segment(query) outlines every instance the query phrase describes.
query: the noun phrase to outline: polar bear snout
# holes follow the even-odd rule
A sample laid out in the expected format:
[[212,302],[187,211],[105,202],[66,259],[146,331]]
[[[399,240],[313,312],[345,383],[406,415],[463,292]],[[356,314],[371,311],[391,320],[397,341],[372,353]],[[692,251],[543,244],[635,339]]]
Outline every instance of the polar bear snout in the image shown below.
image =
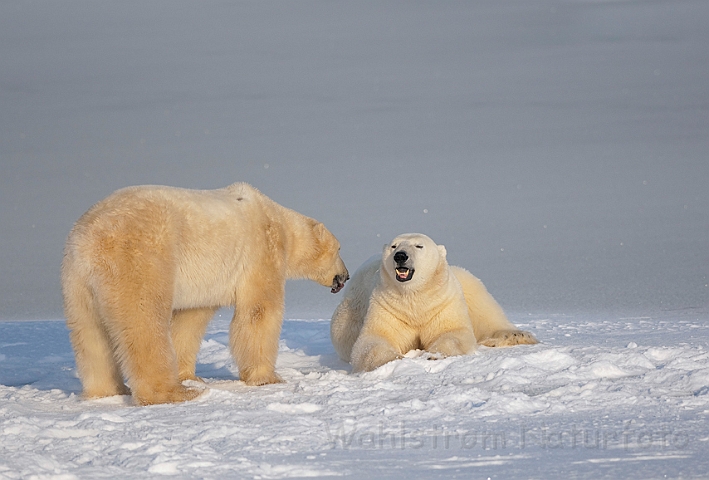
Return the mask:
[[333,294],[337,293],[343,289],[346,281],[350,278],[347,272],[344,274],[339,274],[334,276],[331,291]]
[[414,269],[408,265],[410,257],[404,250],[400,250],[395,253],[393,257],[395,264],[395,276],[396,280],[403,283],[409,281],[413,278]]
[[394,254],[394,260],[398,265],[403,264],[405,264],[409,257],[405,251],[399,251]]

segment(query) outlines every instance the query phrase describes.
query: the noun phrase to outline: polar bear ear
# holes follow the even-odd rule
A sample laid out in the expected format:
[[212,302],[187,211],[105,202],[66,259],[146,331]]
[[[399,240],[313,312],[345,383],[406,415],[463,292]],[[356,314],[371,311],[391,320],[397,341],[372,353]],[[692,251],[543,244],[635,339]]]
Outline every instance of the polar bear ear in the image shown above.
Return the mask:
[[438,250],[441,257],[442,258],[446,258],[447,253],[446,249],[444,245],[437,245]]
[[314,226],[314,231],[317,238],[323,239],[325,235],[325,228],[324,224],[320,222],[316,222]]

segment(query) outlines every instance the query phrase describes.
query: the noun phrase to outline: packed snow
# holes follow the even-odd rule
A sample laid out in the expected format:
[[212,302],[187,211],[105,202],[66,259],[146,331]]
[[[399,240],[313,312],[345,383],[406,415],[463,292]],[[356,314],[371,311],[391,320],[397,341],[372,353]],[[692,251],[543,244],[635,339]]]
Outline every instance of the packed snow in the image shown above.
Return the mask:
[[677,314],[664,317],[617,318],[584,316],[512,316],[514,322],[538,335],[542,344],[505,349],[481,348],[474,356],[434,359],[415,351],[368,374],[350,374],[350,366],[337,359],[329,339],[329,320],[287,320],[284,324],[277,369],[287,383],[250,388],[241,383],[228,351],[228,317],[216,318],[202,344],[197,373],[206,383],[191,383],[205,392],[195,401],[182,404],[133,408],[129,396],[83,401],[63,322],[0,323],[0,433],[0,476],[7,478],[71,478],[152,477],[162,474],[191,478],[276,478],[313,476],[491,478],[552,478],[556,477],[621,478],[703,477],[709,469],[709,433],[706,428],[709,411],[709,323],[706,318]]
[[[621,0],[346,1],[122,2],[19,0],[0,4],[0,478],[284,478],[289,477],[452,478],[706,478],[709,471],[709,137],[709,4],[704,0],[625,1]],[[342,255],[351,272],[397,234],[418,231],[447,246],[449,260],[480,277],[517,326],[535,333],[541,344],[501,349],[481,348],[472,356],[437,359],[418,351],[369,373],[357,374],[337,358],[329,338],[329,318],[341,296],[306,281],[289,282],[277,370],[286,383],[252,388],[241,383],[227,347],[229,309],[219,311],[202,344],[197,369],[205,393],[186,404],[134,407],[127,396],[84,401],[64,321],[58,276],[64,240],[73,222],[90,206],[117,188],[140,183],[217,189],[235,181],[247,181],[278,202],[324,222],[342,243]]]

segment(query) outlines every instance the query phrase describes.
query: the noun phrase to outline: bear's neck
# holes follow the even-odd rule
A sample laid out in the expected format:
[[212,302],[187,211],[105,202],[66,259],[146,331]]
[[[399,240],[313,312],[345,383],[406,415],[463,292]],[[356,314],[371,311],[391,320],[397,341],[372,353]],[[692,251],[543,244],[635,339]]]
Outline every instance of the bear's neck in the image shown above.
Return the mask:
[[313,225],[315,221],[304,215],[281,206],[281,215],[287,218],[286,224],[290,227],[282,230],[284,242],[286,277],[292,279],[299,279],[308,278],[307,272],[312,268],[311,262],[312,254],[308,248],[303,248],[304,245],[313,246]]

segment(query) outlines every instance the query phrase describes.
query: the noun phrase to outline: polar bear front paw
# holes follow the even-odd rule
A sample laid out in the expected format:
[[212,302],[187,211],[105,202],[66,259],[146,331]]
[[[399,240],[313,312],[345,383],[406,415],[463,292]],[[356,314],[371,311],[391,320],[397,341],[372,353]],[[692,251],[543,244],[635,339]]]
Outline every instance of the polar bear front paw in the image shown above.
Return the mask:
[[471,332],[464,331],[464,332],[457,331],[455,332],[448,332],[440,336],[426,348],[427,351],[445,356],[454,356],[470,354],[475,350],[475,339]]
[[270,384],[285,383],[283,379],[279,375],[274,372],[270,371],[270,372],[247,371],[245,372],[240,372],[240,378],[246,385],[253,386],[260,386]]
[[371,371],[389,362],[403,357],[400,353],[393,349],[393,347],[383,340],[378,340],[362,341],[358,340],[353,347],[352,356],[353,372],[366,372]]

